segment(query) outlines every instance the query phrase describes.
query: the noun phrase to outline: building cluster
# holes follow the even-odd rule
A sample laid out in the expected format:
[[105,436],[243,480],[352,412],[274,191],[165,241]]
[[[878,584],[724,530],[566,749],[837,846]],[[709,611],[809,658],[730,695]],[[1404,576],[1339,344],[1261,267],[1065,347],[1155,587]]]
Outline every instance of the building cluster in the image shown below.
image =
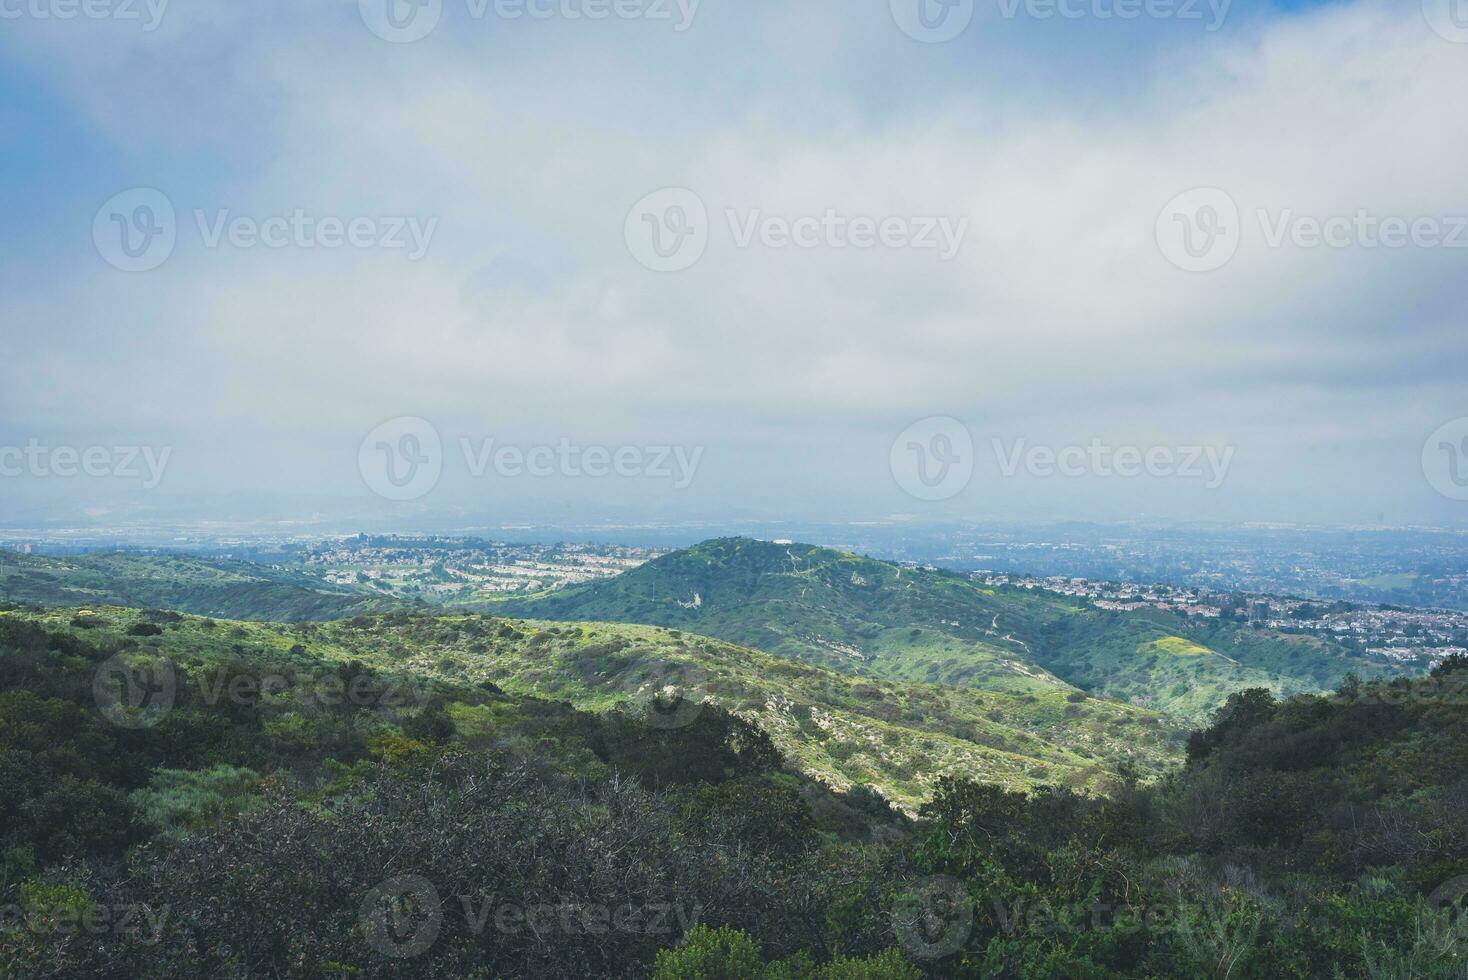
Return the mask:
[[1049,576],[1043,577],[994,574],[980,574],[975,577],[988,586],[1007,585],[1032,590],[1037,589],[1068,596],[1086,599],[1096,608],[1114,611],[1134,611],[1149,608],[1156,608],[1191,616],[1215,618],[1221,615],[1223,606],[1209,600],[1215,595],[1206,589],[1152,584],[1095,581],[1079,577]]
[[1468,611],[1413,609],[1367,603],[1218,591],[1205,588],[1101,581],[1065,576],[1032,576],[977,573],[973,577],[989,586],[1005,586],[1044,591],[1085,600],[1095,608],[1121,612],[1156,609],[1194,617],[1217,618],[1227,611],[1262,629],[1325,634],[1344,640],[1364,654],[1397,663],[1436,662],[1453,654],[1468,653]]
[[610,577],[641,564],[660,553],[652,549],[578,544],[558,545],[493,543],[474,540],[401,538],[352,538],[321,543],[306,550],[296,566],[333,584],[372,586],[390,594],[415,595],[427,598],[468,600],[508,593],[530,593]]

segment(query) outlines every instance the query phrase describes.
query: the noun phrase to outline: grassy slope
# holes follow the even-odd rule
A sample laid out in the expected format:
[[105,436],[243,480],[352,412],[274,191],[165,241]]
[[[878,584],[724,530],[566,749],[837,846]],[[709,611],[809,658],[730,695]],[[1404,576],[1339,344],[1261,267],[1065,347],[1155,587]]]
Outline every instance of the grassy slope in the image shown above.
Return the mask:
[[1165,613],[1105,613],[1058,596],[1011,588],[989,589],[950,573],[914,570],[810,545],[778,545],[744,539],[717,539],[663,557],[613,579],[570,588],[535,599],[506,603],[506,612],[551,619],[638,622],[688,629],[784,656],[863,675],[1034,693],[1072,686],[1165,711],[1195,723],[1205,721],[1231,691],[1256,685],[1284,693],[1330,689],[1350,670],[1369,672],[1369,666],[1320,640],[1279,636],[1238,625],[1195,621]]
[[551,619],[641,622],[687,629],[784,656],[860,674],[1024,692],[1063,690],[1069,687],[1032,663],[1020,641],[1004,639],[1008,631],[1030,623],[993,622],[994,614],[1013,613],[1017,607],[986,595],[962,577],[933,575],[809,545],[782,546],[744,539],[718,539],[673,553],[612,579],[564,589],[538,599],[508,602],[504,609]]
[[[953,574],[914,570],[809,545],[777,545],[742,539],[719,539],[668,555],[616,578],[487,607],[496,612],[552,620],[644,623],[679,628],[859,676],[1032,694],[1041,701],[1077,689],[1173,714],[1191,724],[1203,723],[1231,691],[1258,686],[1286,694],[1333,689],[1350,670],[1369,675],[1375,669],[1326,640],[1280,634],[1231,623],[1197,620],[1162,612],[1106,613],[1051,594],[1010,588],[988,589]],[[58,559],[0,554],[0,598],[51,605],[109,604],[159,607],[221,617],[283,621],[337,618],[399,606],[394,600],[248,563],[174,557],[103,555]]]
[[58,558],[0,553],[0,597],[10,601],[66,606],[97,604],[159,608],[228,618],[288,621],[335,618],[387,608],[398,604],[344,587],[334,588],[301,576],[242,561],[206,560],[185,557],[103,554]]
[[[910,805],[924,799],[938,776],[955,773],[1012,787],[1051,782],[1098,789],[1110,780],[1118,763],[1128,759],[1143,772],[1156,772],[1177,755],[1179,732],[1154,714],[1131,706],[1095,699],[1068,700],[1058,688],[1045,697],[863,679],[781,659],[707,638],[652,627],[609,624],[561,624],[497,619],[478,615],[428,616],[393,614],[333,622],[291,625],[253,622],[217,623],[185,617],[158,636],[143,638],[138,656],[152,649],[172,657],[198,660],[255,658],[269,663],[360,660],[383,671],[471,686],[488,680],[509,692],[567,701],[581,708],[601,709],[644,699],[661,687],[704,693],[766,729],[785,754],[806,773],[839,790],[856,783],[870,784],[894,801]],[[501,722],[497,708],[457,705],[451,713],[465,736],[492,736]],[[97,625],[86,630],[90,635],[118,637],[139,618],[135,610],[93,609]],[[33,616],[50,629],[68,628],[73,613],[60,609],[12,616]]]
[[1372,674],[1376,667],[1321,639],[1210,621],[1197,621],[1165,612],[1138,613],[1096,613],[1047,626],[1036,646],[1039,659],[1055,672],[1087,690],[1161,709],[1196,722],[1207,720],[1230,692],[1250,687],[1266,687],[1281,696],[1333,690],[1348,673]]

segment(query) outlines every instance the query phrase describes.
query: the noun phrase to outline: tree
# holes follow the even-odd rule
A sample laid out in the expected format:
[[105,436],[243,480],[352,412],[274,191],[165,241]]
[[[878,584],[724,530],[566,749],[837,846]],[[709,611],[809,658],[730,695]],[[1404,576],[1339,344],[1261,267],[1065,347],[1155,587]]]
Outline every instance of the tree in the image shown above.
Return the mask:
[[1432,668],[1431,677],[1442,677],[1457,673],[1468,673],[1468,654],[1462,653],[1454,653],[1449,655]]

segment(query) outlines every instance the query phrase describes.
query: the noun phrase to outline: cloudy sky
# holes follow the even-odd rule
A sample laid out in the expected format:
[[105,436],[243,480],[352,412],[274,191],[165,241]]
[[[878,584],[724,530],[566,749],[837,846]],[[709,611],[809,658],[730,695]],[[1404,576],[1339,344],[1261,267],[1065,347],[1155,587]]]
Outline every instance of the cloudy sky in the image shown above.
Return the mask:
[[0,224],[0,522],[218,507],[264,500],[286,517],[364,506],[409,517],[439,511],[507,519],[536,506],[643,517],[736,514],[832,519],[1017,517],[1464,523],[1468,508],[1468,278],[1468,1],[1275,4],[1253,0],[709,0],[265,0],[0,0],[0,169],[8,219]]

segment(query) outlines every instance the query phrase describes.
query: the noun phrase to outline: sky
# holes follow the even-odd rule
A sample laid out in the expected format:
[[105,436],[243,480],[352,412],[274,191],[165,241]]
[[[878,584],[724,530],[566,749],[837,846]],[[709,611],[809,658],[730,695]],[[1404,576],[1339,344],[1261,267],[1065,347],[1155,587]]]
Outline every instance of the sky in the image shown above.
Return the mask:
[[245,4],[207,0],[0,0],[0,364],[0,523],[124,521],[134,516],[427,519],[790,517],[818,521],[1032,519],[1468,524],[1468,180],[1468,1],[1276,3],[1219,0],[302,0]]

